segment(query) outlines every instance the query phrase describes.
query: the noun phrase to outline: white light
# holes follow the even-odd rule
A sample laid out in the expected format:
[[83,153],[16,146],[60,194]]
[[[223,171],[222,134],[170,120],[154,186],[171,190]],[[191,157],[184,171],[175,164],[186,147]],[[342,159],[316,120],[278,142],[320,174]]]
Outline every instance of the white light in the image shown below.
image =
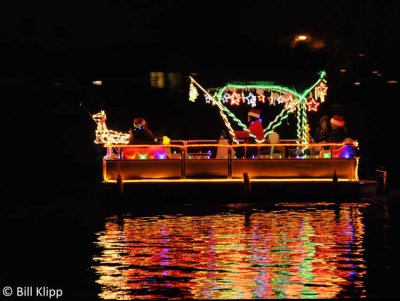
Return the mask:
[[96,114],[92,115],[93,120],[97,123],[97,128],[95,132],[96,134],[96,138],[94,142],[97,144],[127,144],[129,143],[130,135],[129,133],[125,133],[119,132],[113,130],[109,130],[106,125],[106,115],[104,110],[102,110],[102,111]]
[[297,40],[302,41],[303,41],[307,40],[307,36],[305,35],[298,35],[297,38]]

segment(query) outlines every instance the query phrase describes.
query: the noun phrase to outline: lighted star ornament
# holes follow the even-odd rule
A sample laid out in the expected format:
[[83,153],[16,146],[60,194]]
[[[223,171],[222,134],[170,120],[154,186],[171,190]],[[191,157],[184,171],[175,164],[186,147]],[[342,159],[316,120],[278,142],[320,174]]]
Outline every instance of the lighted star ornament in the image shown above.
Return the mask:
[[[254,138],[256,142],[261,143],[266,141],[270,133],[272,132],[287,119],[289,114],[297,114],[297,135],[298,141],[305,141],[306,133],[305,127],[308,122],[307,111],[317,111],[320,104],[315,100],[319,100],[324,103],[328,88],[324,78],[326,74],[325,70],[319,73],[319,79],[310,87],[301,93],[286,87],[267,82],[259,82],[229,83],[223,87],[219,88],[212,88],[216,91],[213,96],[202,87],[191,77],[190,91],[194,85],[203,91],[207,97],[207,103],[210,98],[212,103],[217,105],[220,114],[235,143],[235,132],[229,118],[235,122],[237,126],[248,132],[247,125],[235,116],[227,106],[238,106],[241,104],[247,104],[248,106],[255,107],[259,104],[265,104],[265,98],[264,91],[270,92],[270,96],[268,96],[269,106],[275,106],[282,105],[282,109],[268,125],[264,130],[264,137],[260,140],[249,131],[249,135]],[[315,99],[312,97],[305,97],[314,90]]]
[[312,98],[313,97],[309,97],[307,98],[308,102],[307,100],[307,105],[308,111],[313,111],[317,112],[318,108],[319,105],[321,105]]
[[325,97],[327,94],[328,87],[326,85],[325,80],[322,80],[315,88],[315,92],[316,98],[321,100],[321,103],[325,102]]

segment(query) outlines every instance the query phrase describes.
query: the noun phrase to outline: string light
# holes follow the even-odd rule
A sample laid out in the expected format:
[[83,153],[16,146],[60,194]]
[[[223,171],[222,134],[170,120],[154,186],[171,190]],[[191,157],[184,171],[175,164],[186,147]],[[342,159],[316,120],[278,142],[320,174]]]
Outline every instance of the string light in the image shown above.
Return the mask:
[[[272,83],[264,82],[242,83],[229,83],[221,88],[217,88],[211,104],[217,104],[224,121],[235,143],[239,143],[235,137],[233,128],[227,116],[231,117],[237,126],[248,132],[250,137],[254,138],[257,143],[261,143],[267,140],[270,133],[287,119],[289,114],[297,112],[297,137],[300,143],[306,141],[306,134],[305,127],[308,122],[306,111],[317,111],[319,105],[316,101],[317,98],[324,103],[328,88],[324,78],[327,74],[324,70],[319,73],[320,78],[309,88],[305,90],[302,94],[288,88]],[[269,105],[283,104],[283,109],[268,126],[264,130],[264,137],[259,139],[247,129],[247,125],[242,122],[229,110],[225,104],[229,105],[238,106],[241,102],[246,103],[252,107],[257,106],[257,101],[261,103],[265,103],[265,98],[264,91],[270,91],[269,101]],[[208,103],[210,94],[203,88],[190,76],[191,83],[196,85],[208,95],[206,98]],[[315,100],[311,95],[314,88]],[[256,91],[256,96],[252,93],[252,89]]]
[[97,123],[97,128],[95,132],[96,137],[94,142],[97,144],[128,144],[129,142],[130,137],[129,133],[123,133],[108,129],[106,125],[106,115],[104,110],[102,110],[99,113],[92,115],[93,120]]

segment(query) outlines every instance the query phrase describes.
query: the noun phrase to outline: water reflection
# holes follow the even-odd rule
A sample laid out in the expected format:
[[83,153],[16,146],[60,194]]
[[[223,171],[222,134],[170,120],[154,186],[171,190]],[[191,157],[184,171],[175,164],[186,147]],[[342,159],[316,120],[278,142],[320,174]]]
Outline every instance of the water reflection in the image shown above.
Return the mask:
[[362,208],[368,204],[289,204],[277,204],[274,208],[266,209],[233,210],[228,207],[219,212],[198,215],[184,214],[137,216],[131,214],[107,217],[104,231],[98,232],[96,242],[100,252],[94,257],[95,263],[93,267],[96,271],[101,289],[100,297],[106,299],[158,299],[163,298],[174,299],[191,298],[200,299],[309,298],[366,297],[364,279],[366,271],[363,245],[364,229]]

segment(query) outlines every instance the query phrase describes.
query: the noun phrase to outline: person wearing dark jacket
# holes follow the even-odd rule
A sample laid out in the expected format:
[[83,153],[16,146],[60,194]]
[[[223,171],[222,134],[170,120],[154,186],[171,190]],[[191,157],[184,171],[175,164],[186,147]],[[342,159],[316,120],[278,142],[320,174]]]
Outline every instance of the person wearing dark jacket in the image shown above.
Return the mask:
[[330,120],[331,130],[328,137],[327,142],[332,143],[339,143],[343,142],[346,137],[347,133],[345,127],[345,121],[342,116],[336,115],[334,115]]
[[319,123],[312,138],[313,138],[313,142],[317,143],[320,142],[327,142],[329,136],[330,128],[330,121],[329,116],[325,115],[320,118]]
[[151,130],[147,127],[147,123],[145,119],[141,118],[134,118],[133,129],[132,127],[129,131],[130,137],[129,144],[147,144],[154,143],[154,135]]

